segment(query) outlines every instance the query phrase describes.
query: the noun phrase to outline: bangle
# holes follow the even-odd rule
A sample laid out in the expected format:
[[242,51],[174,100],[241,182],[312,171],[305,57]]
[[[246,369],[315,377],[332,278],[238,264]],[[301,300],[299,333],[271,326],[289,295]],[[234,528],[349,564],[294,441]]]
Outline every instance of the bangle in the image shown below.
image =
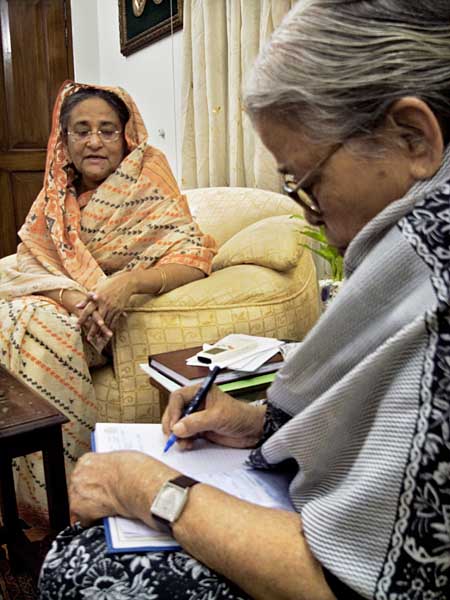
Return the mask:
[[162,281],[161,285],[159,289],[155,294],[155,295],[159,295],[163,293],[165,291],[167,284],[167,275],[164,270],[158,267],[154,267],[154,270],[158,271],[161,275],[161,279]]
[[63,304],[62,297],[65,290],[66,292],[66,288],[61,288],[59,292],[58,299],[59,299],[59,303],[61,306],[65,306]]

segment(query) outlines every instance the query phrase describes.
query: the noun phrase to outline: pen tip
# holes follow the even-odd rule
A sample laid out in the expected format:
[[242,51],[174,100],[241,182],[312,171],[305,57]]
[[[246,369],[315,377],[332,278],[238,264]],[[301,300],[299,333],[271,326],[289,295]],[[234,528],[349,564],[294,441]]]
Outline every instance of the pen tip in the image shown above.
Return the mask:
[[176,439],[172,434],[168,439],[166,443],[164,448],[163,453],[166,453],[172,446],[176,440]]

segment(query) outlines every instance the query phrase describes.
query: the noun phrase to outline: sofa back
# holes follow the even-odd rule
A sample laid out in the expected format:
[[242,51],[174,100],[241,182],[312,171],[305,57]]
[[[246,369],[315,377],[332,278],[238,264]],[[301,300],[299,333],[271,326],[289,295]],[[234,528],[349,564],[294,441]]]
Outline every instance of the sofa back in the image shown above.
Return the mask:
[[253,188],[227,187],[213,187],[184,190],[192,215],[204,233],[212,234],[220,247],[236,233],[249,225],[270,216],[301,214],[299,206],[287,196],[275,192]]

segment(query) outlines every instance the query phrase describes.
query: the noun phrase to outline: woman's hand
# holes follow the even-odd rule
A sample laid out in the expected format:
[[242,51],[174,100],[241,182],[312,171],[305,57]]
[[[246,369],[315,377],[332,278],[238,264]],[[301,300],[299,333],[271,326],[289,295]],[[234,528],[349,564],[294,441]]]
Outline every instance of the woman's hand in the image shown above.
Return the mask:
[[164,482],[178,475],[177,471],[142,453],[133,451],[118,451],[103,453],[89,453],[82,456],[79,460],[73,472],[69,486],[70,508],[72,521],[80,521],[83,526],[88,526],[100,518],[115,515],[139,519],[152,526],[150,507],[155,496]]
[[96,309],[99,312],[109,330],[113,332],[116,328],[120,317],[124,315],[124,310],[128,303],[131,295],[135,293],[135,277],[130,271],[111,276],[100,281],[88,294],[86,301],[77,305],[81,312],[78,324],[83,325]]
[[[90,313],[89,318],[82,323],[78,322],[79,327],[83,326],[83,329],[88,340],[95,345],[98,339],[102,348],[110,340],[113,334],[106,325],[103,318],[100,314],[95,305]],[[70,313],[80,317],[82,312],[79,305],[84,305],[89,302],[88,294],[75,290],[65,289],[57,294],[58,302],[61,302],[63,307]],[[52,297],[57,298],[53,295]]]
[[215,443],[230,447],[243,448],[249,448],[255,446],[262,434],[266,406],[255,406],[235,399],[221,391],[218,387],[213,386],[206,399],[205,405],[203,409],[181,419],[185,407],[192,399],[199,386],[189,386],[173,392],[170,396],[169,403],[162,419],[163,432],[168,435],[172,432],[180,439],[179,443],[181,447],[187,449],[191,447],[195,437],[200,435]]

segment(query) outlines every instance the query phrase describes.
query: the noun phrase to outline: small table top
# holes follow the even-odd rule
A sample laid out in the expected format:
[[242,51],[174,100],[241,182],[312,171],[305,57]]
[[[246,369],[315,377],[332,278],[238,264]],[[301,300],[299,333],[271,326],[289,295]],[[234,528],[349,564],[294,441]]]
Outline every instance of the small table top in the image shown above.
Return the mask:
[[70,420],[51,404],[28,386],[19,380],[7,370],[0,366],[0,440],[30,431],[68,422]]

